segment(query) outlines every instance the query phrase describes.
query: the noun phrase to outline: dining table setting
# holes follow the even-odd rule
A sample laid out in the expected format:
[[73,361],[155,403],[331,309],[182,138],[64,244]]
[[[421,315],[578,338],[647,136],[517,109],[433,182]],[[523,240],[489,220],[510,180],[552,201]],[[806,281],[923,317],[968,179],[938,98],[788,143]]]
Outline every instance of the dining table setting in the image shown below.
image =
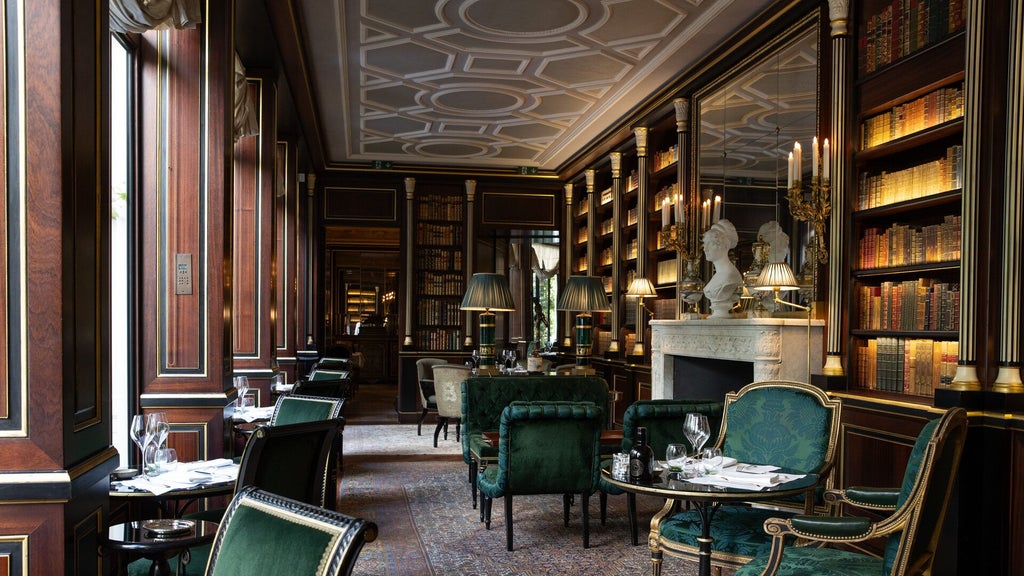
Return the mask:
[[156,496],[176,491],[188,491],[227,484],[232,487],[238,476],[239,465],[228,458],[217,458],[217,459],[178,463],[171,469],[157,473],[139,474],[129,478],[111,480],[111,492],[125,493],[136,492],[147,492]]

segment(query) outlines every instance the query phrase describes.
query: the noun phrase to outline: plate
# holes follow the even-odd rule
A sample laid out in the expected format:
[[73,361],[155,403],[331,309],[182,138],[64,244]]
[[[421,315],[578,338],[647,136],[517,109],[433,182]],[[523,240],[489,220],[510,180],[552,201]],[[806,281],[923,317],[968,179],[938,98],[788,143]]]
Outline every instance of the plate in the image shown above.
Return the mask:
[[115,479],[121,480],[133,478],[134,476],[138,475],[138,470],[134,468],[118,468],[111,472],[111,476]]
[[169,519],[159,519],[157,520],[150,520],[142,522],[142,527],[149,531],[154,537],[161,538],[172,537],[190,533],[195,528],[195,522],[191,520]]

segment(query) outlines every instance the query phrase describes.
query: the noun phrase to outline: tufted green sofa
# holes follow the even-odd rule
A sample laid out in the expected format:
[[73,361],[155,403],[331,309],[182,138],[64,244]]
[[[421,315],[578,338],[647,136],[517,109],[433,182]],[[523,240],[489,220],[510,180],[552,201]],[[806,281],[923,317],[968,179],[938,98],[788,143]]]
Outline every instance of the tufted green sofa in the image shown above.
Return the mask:
[[483,432],[499,432],[502,410],[514,401],[550,401],[591,402],[600,407],[605,415],[611,414],[608,384],[603,378],[594,376],[558,375],[554,376],[482,376],[468,378],[462,382],[462,412],[463,416],[462,431],[463,458],[469,467],[469,477],[473,507],[477,506],[477,475],[479,466],[496,461],[499,447],[484,441]]

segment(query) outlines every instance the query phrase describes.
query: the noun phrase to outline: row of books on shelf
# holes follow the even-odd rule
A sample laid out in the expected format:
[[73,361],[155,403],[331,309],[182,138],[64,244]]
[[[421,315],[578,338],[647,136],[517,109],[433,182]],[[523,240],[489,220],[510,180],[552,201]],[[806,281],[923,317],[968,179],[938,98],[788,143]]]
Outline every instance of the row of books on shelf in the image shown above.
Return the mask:
[[895,282],[884,282],[877,286],[861,286],[856,289],[858,324],[861,329],[874,330],[931,331],[955,331],[959,329],[960,296],[959,285],[925,278]]
[[419,198],[416,211],[416,215],[418,219],[424,219],[458,221],[463,220],[463,201],[461,196],[431,194]]
[[463,243],[463,230],[462,226],[454,226],[450,224],[438,224],[419,222],[416,228],[416,240],[419,245],[457,245],[461,246]]
[[936,388],[950,385],[955,375],[958,358],[958,342],[927,339],[910,339],[890,337],[882,337],[859,343],[857,353],[857,386],[861,388],[915,395],[931,396]]
[[639,211],[637,207],[633,207],[628,209],[626,215],[626,226],[630,226],[635,225],[638,221],[638,215]]
[[660,285],[674,283],[677,279],[677,258],[667,259],[657,262],[656,279],[655,283]]
[[934,263],[955,262],[961,258],[961,215],[946,215],[941,223],[923,226],[895,223],[888,228],[870,227],[863,230],[858,245],[858,267],[863,270]]
[[657,171],[676,163],[678,160],[678,147],[674,145],[665,150],[656,151],[652,158],[653,166],[653,170]]
[[463,268],[462,262],[464,253],[460,250],[445,249],[425,248],[420,250],[417,259],[420,267],[426,269],[461,271]]
[[425,329],[415,330],[413,336],[414,345],[418,350],[437,351],[458,351],[462,349],[462,345],[463,337],[460,329],[447,329],[439,328],[437,329]]
[[585,197],[576,203],[573,209],[574,216],[579,217],[583,216],[589,213],[589,203]]
[[604,205],[612,202],[613,198],[613,193],[610,187],[603,190],[599,195],[599,205]]
[[955,86],[940,88],[912,101],[894,107],[888,111],[868,118],[862,122],[861,137],[861,149],[871,148],[962,117],[964,108],[963,88],[962,83]]
[[599,235],[603,235],[610,234],[614,231],[615,227],[615,223],[614,219],[610,218],[601,222],[599,226]]
[[675,203],[679,188],[677,182],[674,182],[663,187],[654,194],[653,202],[654,210],[657,211],[663,209],[666,202],[670,204]]
[[631,238],[627,243],[625,249],[625,260],[635,260],[638,256],[638,238]]
[[859,48],[858,52],[860,69],[866,73],[871,73],[897,60],[935,43],[965,27],[964,0],[892,0],[891,4],[884,5],[875,13],[867,15],[865,29],[858,41]]
[[433,296],[461,296],[465,293],[464,277],[462,273],[456,273],[425,271],[420,271],[417,287],[417,293],[420,295]]
[[955,145],[947,148],[944,157],[898,171],[884,171],[877,173],[861,172],[856,205],[858,211],[928,196],[962,188],[963,160],[962,145]]
[[417,319],[419,325],[457,325],[461,324],[464,312],[460,308],[460,302],[456,300],[437,300],[426,298],[422,299],[418,299],[416,303]]
[[653,318],[660,320],[667,320],[676,319],[676,309],[677,303],[675,298],[658,298],[660,299],[655,299],[651,305],[651,308],[654,313]]
[[586,256],[580,256],[576,260],[575,270],[579,273],[585,274],[588,270],[588,264]]

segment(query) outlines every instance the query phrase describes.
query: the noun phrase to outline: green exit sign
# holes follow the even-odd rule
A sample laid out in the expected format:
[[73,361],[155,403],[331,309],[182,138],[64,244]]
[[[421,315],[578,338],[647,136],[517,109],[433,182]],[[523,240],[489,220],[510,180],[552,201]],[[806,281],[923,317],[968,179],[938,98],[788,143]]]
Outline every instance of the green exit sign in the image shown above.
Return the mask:
[[521,166],[517,168],[517,174],[522,175],[536,175],[538,172],[538,168],[530,166]]
[[392,169],[392,162],[390,161],[379,160],[375,160],[371,162],[374,169]]

